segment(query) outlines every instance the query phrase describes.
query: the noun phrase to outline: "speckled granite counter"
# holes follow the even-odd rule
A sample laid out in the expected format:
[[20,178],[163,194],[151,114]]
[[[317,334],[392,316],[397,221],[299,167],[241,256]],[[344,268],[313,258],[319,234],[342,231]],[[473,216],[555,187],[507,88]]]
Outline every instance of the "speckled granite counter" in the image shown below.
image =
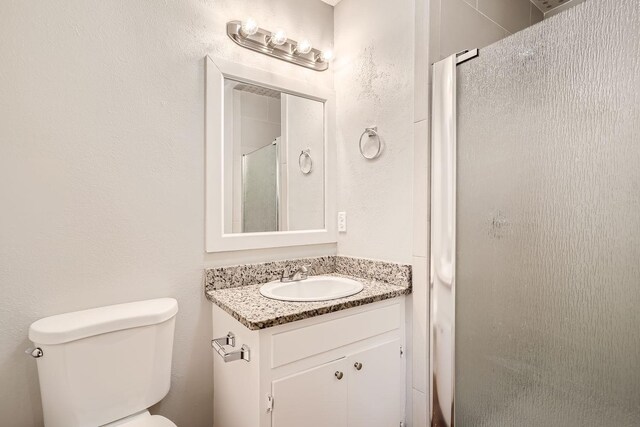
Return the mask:
[[[248,328],[252,330],[262,329],[392,298],[411,293],[411,266],[358,258],[338,256],[323,257],[215,268],[206,270],[205,289],[206,297]],[[351,278],[362,282],[364,286],[363,291],[348,297],[326,301],[302,302],[292,302],[269,299],[260,294],[259,289],[262,284],[277,279],[284,268],[296,268],[301,264],[311,265],[310,271],[311,275],[327,275]]]
[[363,290],[357,294],[348,297],[327,301],[305,302],[289,302],[270,299],[261,295],[259,291],[261,284],[206,291],[207,299],[216,304],[249,329],[253,330],[262,329],[303,319],[367,304],[411,293],[411,287],[403,287],[383,282],[358,278],[331,272],[331,276],[346,277],[361,281],[364,286]]

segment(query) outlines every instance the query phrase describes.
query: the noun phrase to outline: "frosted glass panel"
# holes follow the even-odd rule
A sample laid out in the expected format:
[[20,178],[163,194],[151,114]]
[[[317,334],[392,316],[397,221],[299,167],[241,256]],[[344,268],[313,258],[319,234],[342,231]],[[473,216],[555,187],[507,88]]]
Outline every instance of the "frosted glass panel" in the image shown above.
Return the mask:
[[243,191],[242,207],[243,217],[243,232],[261,232],[278,230],[278,144],[274,142],[251,153],[244,155],[242,159],[243,175],[242,187]]
[[640,426],[640,8],[637,0],[589,0],[584,3],[481,51],[480,57],[458,67],[458,98],[456,322],[455,425],[464,426]]

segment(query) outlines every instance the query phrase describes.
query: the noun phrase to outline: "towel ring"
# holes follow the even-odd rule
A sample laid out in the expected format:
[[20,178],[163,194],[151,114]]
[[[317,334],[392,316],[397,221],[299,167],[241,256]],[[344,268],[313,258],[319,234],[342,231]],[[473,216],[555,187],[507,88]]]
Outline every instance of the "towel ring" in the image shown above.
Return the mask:
[[[361,135],[359,141],[359,149],[362,156],[366,159],[371,160],[375,159],[380,156],[382,149],[382,144],[379,136],[377,130],[377,126],[367,127]],[[363,137],[367,134],[369,138],[374,137],[377,139],[377,143],[378,145],[376,153],[373,156],[369,157],[364,153],[363,144]]]
[[[310,155],[310,150],[309,148],[305,150],[302,150],[300,155],[299,156],[299,166],[302,173],[306,175],[307,174],[311,173],[311,172],[313,168],[313,163],[312,159]],[[304,165],[303,161],[308,158],[308,165]]]

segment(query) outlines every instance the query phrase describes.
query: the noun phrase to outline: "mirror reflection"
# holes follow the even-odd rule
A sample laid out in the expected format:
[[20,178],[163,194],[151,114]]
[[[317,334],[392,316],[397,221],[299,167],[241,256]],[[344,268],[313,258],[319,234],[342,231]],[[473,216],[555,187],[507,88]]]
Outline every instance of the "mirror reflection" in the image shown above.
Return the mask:
[[224,132],[224,221],[225,233],[243,233],[312,230],[324,229],[324,102],[306,98],[243,82],[225,79]]

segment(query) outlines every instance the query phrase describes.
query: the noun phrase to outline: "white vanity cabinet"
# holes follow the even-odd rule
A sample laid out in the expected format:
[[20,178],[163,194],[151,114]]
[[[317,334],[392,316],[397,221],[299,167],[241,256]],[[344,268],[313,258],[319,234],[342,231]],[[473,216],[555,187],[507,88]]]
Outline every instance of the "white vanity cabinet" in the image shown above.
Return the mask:
[[386,427],[399,426],[404,419],[405,383],[404,333],[404,296],[387,300],[259,330],[250,330],[217,306],[213,306],[213,324],[214,338],[222,337],[231,331],[235,337],[235,347],[228,347],[228,351],[238,350],[244,343],[249,349],[250,361],[240,360],[225,363],[214,351],[214,427]]

